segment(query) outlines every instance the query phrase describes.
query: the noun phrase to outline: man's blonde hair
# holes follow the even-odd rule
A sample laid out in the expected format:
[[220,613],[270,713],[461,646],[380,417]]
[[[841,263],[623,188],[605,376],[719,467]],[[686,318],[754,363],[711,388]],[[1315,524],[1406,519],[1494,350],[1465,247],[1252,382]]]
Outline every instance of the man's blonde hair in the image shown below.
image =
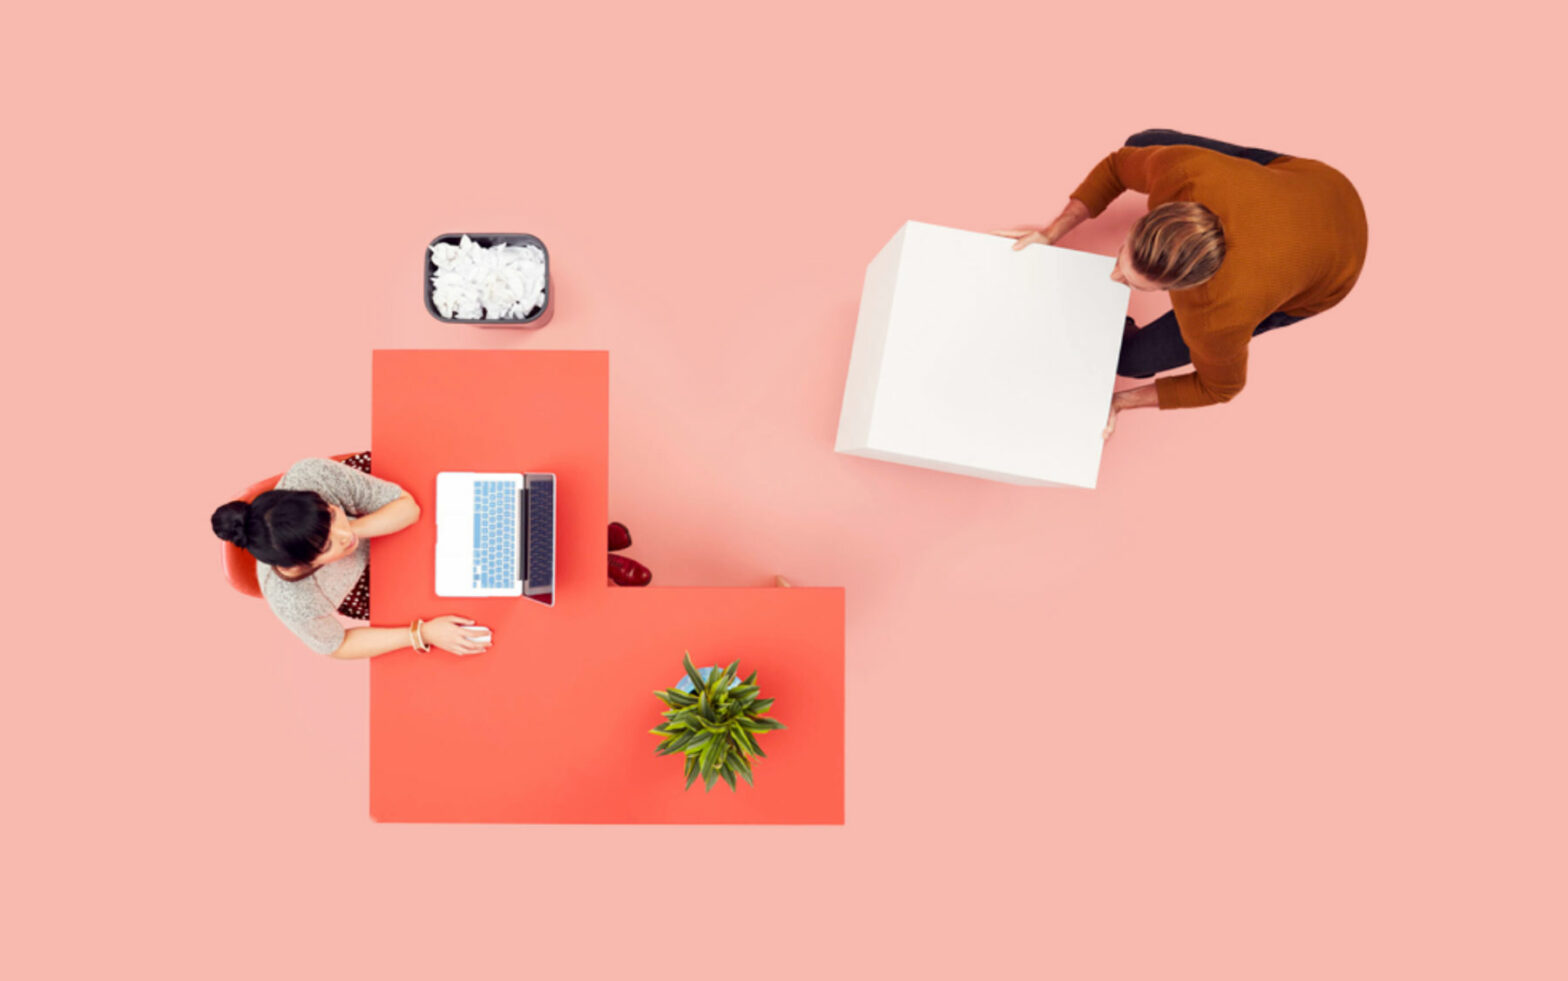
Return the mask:
[[1225,239],[1218,216],[1202,205],[1192,202],[1171,202],[1150,210],[1133,227],[1129,241],[1131,266],[1141,275],[1168,290],[1186,289],[1203,283],[1217,273],[1225,255]]

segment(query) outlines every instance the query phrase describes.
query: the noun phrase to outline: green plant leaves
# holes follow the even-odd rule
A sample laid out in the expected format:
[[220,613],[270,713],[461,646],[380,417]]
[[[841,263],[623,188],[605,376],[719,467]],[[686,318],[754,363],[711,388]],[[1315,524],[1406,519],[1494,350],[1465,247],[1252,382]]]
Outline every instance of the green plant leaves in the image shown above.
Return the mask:
[[743,758],[746,754],[761,755],[757,747],[747,731],[738,724],[731,733],[731,737],[737,745]]
[[738,720],[738,724],[743,730],[753,733],[784,729],[784,725],[775,719],[768,717],[749,717]]
[[689,651],[683,657],[683,666],[688,676],[692,681],[695,690],[700,691],[704,689],[705,684],[700,674],[691,662]]
[[689,694],[673,688],[662,691],[657,691],[653,693],[673,709],[687,707],[696,703],[696,698]]
[[705,681],[687,653],[682,658],[683,670],[693,686],[691,693],[674,688],[653,692],[669,709],[662,714],[665,720],[649,732],[664,738],[656,750],[656,755],[682,754],[685,786],[688,790],[699,777],[703,779],[706,793],[721,778],[735,791],[738,787],[736,775],[754,787],[754,773],[750,757],[766,758],[755,734],[787,728],[778,720],[761,715],[773,707],[773,698],[761,698],[755,670],[738,683],[740,661],[733,661],[724,668],[710,667]]

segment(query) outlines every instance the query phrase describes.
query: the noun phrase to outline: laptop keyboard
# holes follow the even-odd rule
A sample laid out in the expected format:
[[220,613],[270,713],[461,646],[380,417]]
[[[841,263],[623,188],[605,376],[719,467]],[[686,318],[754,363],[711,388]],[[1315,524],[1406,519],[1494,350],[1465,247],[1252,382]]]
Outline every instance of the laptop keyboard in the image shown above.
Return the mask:
[[554,526],[554,481],[549,479],[530,477],[527,497],[528,501],[527,579],[530,592],[547,591],[553,586]]
[[474,486],[474,546],[473,585],[477,588],[515,588],[519,578],[517,572],[518,488],[514,482],[478,480]]

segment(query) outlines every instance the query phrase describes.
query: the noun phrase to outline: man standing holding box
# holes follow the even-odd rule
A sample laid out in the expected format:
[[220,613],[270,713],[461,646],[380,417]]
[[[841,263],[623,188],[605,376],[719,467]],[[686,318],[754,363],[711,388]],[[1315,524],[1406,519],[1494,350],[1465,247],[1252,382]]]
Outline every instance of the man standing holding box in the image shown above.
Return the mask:
[[1367,245],[1367,222],[1359,195],[1344,176],[1325,163],[1163,130],[1146,130],[1128,138],[1126,145],[1101,161],[1071,196],[1061,215],[1044,229],[1017,229],[995,233],[1016,239],[1015,250],[1035,243],[1052,244],[1087,218],[1098,216],[1126,188],[1148,194],[1149,211],[1133,227],[1119,252],[1112,279],[1139,290],[1170,290],[1173,310],[1139,329],[1128,317],[1116,373],[1125,377],[1152,378],[1156,373],[1191,364],[1194,371],[1115,393],[1105,435],[1110,436],[1119,410],[1157,405],[1162,409],[1194,407],[1231,400],[1245,385],[1248,345],[1253,336],[1330,309],[1349,293],[1363,266]]

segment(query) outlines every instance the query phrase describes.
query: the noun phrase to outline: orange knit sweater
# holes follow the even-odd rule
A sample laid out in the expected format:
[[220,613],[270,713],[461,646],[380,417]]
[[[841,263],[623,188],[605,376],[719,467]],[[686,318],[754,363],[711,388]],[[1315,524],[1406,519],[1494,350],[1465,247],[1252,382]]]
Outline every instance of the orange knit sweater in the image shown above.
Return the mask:
[[1217,214],[1224,232],[1227,253],[1218,273],[1203,285],[1169,293],[1181,333],[1192,354],[1193,372],[1156,380],[1160,408],[1192,407],[1230,400],[1245,384],[1248,344],[1255,326],[1275,312],[1302,316],[1327,310],[1346,296],[1360,275],[1367,248],[1367,222],[1359,196],[1344,175],[1318,160],[1281,156],[1266,166],[1205,148],[1174,145],[1120,148],[1100,162],[1073,194],[1096,217],[1126,188],[1147,194],[1150,209],[1172,201],[1195,201]]

